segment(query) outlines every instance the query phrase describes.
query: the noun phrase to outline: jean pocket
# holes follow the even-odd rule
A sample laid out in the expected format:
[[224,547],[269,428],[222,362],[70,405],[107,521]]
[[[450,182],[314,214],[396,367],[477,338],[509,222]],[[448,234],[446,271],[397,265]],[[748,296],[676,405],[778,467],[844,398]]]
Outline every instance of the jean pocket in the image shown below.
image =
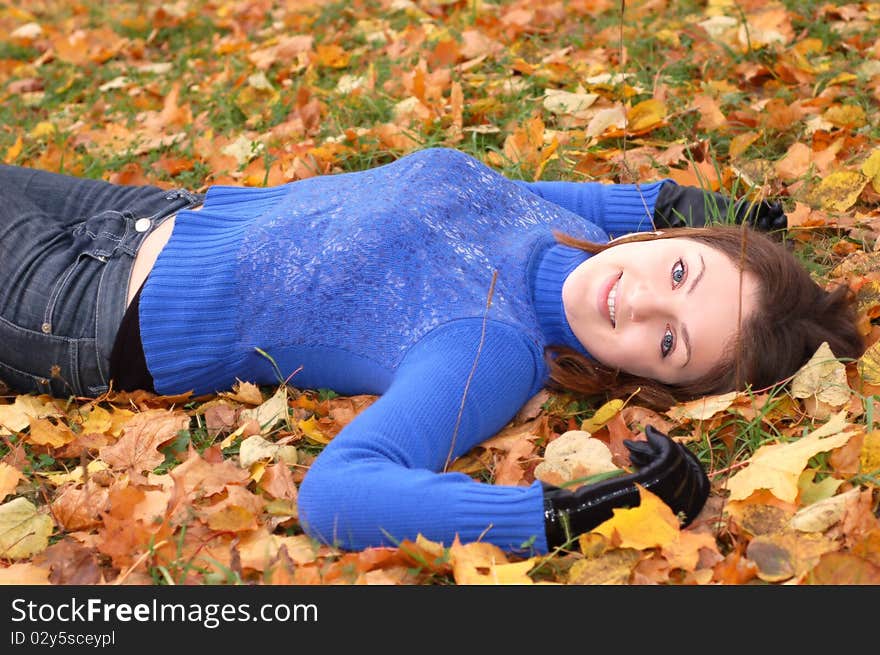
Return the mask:
[[43,377],[24,372],[0,362],[0,385],[5,386],[14,393],[28,393],[49,394],[53,393],[51,382],[48,378]]

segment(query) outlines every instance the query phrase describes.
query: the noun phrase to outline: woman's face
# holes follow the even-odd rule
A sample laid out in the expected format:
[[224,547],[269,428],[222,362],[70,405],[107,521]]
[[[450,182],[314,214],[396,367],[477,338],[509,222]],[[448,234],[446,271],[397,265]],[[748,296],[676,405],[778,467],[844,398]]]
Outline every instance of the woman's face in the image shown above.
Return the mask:
[[[744,323],[756,308],[759,288],[757,280],[750,272],[742,274],[726,255],[704,244],[683,237],[619,244],[591,257],[575,269],[564,282],[562,292],[565,313],[574,334],[593,357],[607,366],[670,384],[689,382],[707,373],[721,358],[725,347],[736,334],[740,320]],[[742,309],[737,299],[742,296]]]

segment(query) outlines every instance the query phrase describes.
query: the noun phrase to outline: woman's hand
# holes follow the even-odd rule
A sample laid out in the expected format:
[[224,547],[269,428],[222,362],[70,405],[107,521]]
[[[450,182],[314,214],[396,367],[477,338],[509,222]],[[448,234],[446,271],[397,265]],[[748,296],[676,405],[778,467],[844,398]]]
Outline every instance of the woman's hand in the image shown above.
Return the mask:
[[683,527],[690,524],[703,507],[708,496],[710,486],[708,478],[697,458],[684,446],[675,442],[649,425],[646,429],[646,441],[623,441],[630,452],[631,461],[639,470],[634,473],[583,486],[573,492],[544,483],[545,529],[549,549],[565,545],[578,535],[591,530],[613,516],[613,509],[637,506],[641,502],[636,482],[661,498],[681,518]]
[[676,227],[704,227],[712,217],[722,222],[729,218],[739,225],[744,222],[757,229],[764,231],[781,230],[787,228],[787,218],[780,203],[765,200],[755,201],[744,198],[735,201],[731,207],[732,199],[720,193],[710,192],[698,187],[684,186],[666,182],[659,192],[654,211],[654,224],[657,229]]

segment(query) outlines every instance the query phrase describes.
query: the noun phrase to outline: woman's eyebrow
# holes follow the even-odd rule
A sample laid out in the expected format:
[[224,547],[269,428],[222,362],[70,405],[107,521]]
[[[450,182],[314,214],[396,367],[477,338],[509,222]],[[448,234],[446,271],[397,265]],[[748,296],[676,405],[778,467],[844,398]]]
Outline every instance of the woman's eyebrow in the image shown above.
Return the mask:
[[701,253],[700,255],[701,269],[699,273],[693,281],[687,292],[688,295],[692,293],[697,285],[701,279],[705,271],[705,263]]
[[[682,368],[686,367],[690,360],[691,356],[691,347],[689,335],[686,324],[682,323],[681,325],[682,339],[683,340],[686,353],[686,358],[681,367]],[[701,253],[700,256],[701,270],[693,281],[687,292],[688,295],[692,293],[699,282],[702,278],[705,271],[705,263]]]

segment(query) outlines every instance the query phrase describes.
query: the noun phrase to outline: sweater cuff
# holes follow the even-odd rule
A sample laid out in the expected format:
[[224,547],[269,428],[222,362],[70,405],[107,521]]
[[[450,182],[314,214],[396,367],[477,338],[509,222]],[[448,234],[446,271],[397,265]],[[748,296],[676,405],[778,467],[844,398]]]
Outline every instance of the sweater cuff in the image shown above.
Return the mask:
[[654,230],[653,218],[656,201],[660,190],[664,184],[672,181],[664,179],[656,182],[639,184],[614,184],[605,186],[603,190],[605,197],[603,224],[610,237],[617,237],[636,232],[646,232]]

